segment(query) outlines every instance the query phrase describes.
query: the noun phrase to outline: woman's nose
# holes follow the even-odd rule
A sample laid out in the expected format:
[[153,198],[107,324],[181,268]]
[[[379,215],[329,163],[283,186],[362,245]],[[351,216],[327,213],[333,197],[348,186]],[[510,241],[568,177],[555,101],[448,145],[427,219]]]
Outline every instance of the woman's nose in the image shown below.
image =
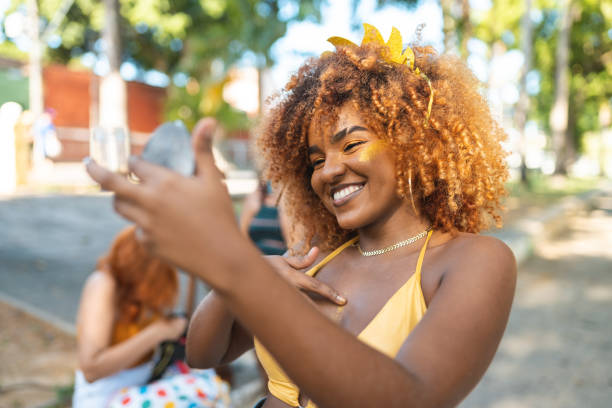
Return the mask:
[[334,182],[345,173],[346,169],[344,162],[340,158],[335,155],[329,155],[326,159],[324,165],[321,172],[321,176],[323,180],[327,183],[332,183]]

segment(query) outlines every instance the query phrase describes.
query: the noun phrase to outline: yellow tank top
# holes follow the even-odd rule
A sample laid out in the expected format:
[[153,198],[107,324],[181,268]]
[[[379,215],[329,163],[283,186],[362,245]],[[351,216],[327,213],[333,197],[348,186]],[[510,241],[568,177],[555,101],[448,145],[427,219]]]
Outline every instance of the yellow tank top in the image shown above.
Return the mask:
[[[393,358],[397,353],[409,334],[425,314],[427,308],[421,287],[421,270],[426,248],[433,231],[429,231],[425,242],[420,252],[415,272],[399,290],[393,295],[359,335],[358,339],[375,349]],[[268,388],[271,394],[290,406],[299,408],[299,389],[288,377],[270,354],[255,337],[254,342],[257,356],[268,376]],[[312,277],[327,263],[346,248],[356,242],[359,237],[355,237],[336,249],[315,266],[305,273]],[[310,400],[305,408],[317,408]]]

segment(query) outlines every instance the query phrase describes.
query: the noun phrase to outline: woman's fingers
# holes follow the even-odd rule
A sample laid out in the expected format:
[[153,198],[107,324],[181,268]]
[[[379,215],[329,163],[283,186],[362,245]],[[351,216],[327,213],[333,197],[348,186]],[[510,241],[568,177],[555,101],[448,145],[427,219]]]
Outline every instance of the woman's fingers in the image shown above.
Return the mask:
[[336,304],[341,305],[346,304],[346,300],[339,292],[332,288],[328,285],[314,278],[304,274],[300,273],[300,277],[298,279],[297,286],[301,289],[308,292],[315,293],[327,299]]
[[172,172],[166,168],[144,160],[137,156],[130,156],[128,166],[129,164],[129,170],[138,177],[138,179],[146,183],[146,182],[160,179],[170,174]]
[[207,174],[207,172],[219,172],[215,164],[212,148],[213,142],[213,138],[217,125],[217,123],[215,119],[208,117],[200,120],[196,125],[192,133],[192,142],[196,163],[196,174],[200,175]]
[[[289,282],[300,290],[317,294],[325,298],[338,305],[345,305],[346,299],[340,293],[328,285],[300,271],[296,270],[298,267],[311,265],[317,257],[319,251],[317,247],[313,247],[305,257],[291,257],[269,256],[266,258],[277,271],[282,276]],[[293,264],[289,263],[290,260]]]
[[139,186],[129,182],[126,178],[119,174],[110,171],[99,165],[92,158],[86,158],[84,162],[88,173],[93,180],[99,183],[102,189],[114,192],[118,195],[129,199],[134,202],[141,202],[143,193],[139,187]]
[[296,269],[304,269],[308,267],[314,263],[319,253],[319,248],[315,246],[310,249],[308,253],[304,256],[289,256],[285,257],[286,262],[292,267]]

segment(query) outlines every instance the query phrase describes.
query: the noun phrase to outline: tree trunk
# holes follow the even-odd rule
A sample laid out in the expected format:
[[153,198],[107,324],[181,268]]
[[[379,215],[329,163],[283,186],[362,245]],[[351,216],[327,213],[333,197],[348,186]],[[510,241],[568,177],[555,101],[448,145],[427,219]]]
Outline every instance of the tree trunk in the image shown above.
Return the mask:
[[[34,120],[38,120],[43,112],[43,99],[42,62],[42,45],[40,41],[39,18],[37,0],[28,0],[27,7],[29,36],[31,43],[31,49],[29,55],[29,110],[33,113]],[[42,146],[36,146],[36,144],[41,143],[41,139],[34,137],[34,151],[42,150]],[[40,156],[34,154],[33,159],[33,166],[37,166]]]
[[443,24],[444,44],[445,52],[449,53],[455,50],[456,38],[456,31],[457,25],[455,19],[453,15],[453,0],[441,0],[441,5],[443,16]]
[[257,116],[259,120],[262,117],[264,109],[265,100],[264,91],[264,76],[265,68],[259,65],[257,67],[258,93],[258,105]]
[[104,0],[105,6],[105,26],[103,34],[103,39],[105,50],[105,54],[108,60],[110,69],[108,74],[101,80],[99,93],[100,101],[100,113],[99,117],[100,123],[107,127],[112,128],[116,127],[127,128],[127,94],[126,85],[120,75],[119,71],[121,63],[120,21],[118,0]]
[[520,96],[515,111],[515,118],[516,126],[521,134],[519,152],[521,156],[520,177],[521,184],[527,185],[527,169],[525,160],[526,156],[526,134],[525,134],[529,105],[529,98],[526,87],[526,79],[527,75],[531,69],[532,61],[532,39],[533,33],[530,15],[532,4],[532,0],[525,0],[525,12],[522,18],[521,25],[521,45],[524,58],[524,63],[521,70],[520,79]]
[[555,94],[553,106],[550,113],[549,121],[552,131],[552,143],[556,158],[555,174],[567,174],[568,156],[567,148],[568,144],[567,136],[568,124],[569,92],[569,39],[571,27],[571,0],[561,0],[561,15],[556,55],[555,84]]
[[468,42],[472,35],[472,27],[470,13],[470,9],[469,0],[461,0],[462,13],[460,26],[459,33],[461,39],[460,46],[460,56],[466,61],[469,55],[468,48]]
[[599,128],[599,153],[598,157],[599,167],[599,177],[606,177],[606,160],[607,152],[605,140],[606,140],[605,134],[609,131],[609,128],[612,121],[612,110],[609,101],[605,100],[601,102],[598,114]]

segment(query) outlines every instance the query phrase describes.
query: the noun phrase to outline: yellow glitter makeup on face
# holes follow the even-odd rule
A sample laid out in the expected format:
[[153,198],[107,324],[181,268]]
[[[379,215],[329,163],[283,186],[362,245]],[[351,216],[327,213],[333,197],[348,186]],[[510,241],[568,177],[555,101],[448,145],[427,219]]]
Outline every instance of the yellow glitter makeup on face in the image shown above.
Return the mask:
[[386,145],[382,140],[376,140],[366,144],[362,150],[359,157],[359,162],[366,162],[371,160],[381,152],[385,149]]

